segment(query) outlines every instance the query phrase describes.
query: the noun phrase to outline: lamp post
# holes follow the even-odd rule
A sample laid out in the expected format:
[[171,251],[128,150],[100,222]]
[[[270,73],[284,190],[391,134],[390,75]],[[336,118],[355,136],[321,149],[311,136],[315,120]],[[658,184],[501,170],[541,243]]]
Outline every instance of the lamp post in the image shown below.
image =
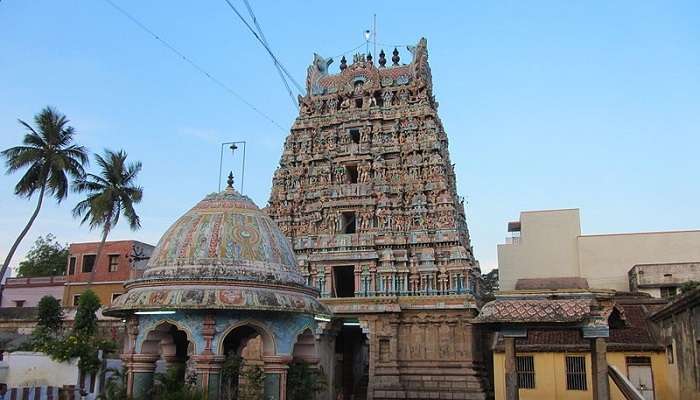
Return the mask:
[[245,168],[246,146],[246,141],[236,141],[232,142],[225,142],[221,143],[220,154],[219,178],[218,181],[218,191],[221,192],[221,179],[222,175],[223,159],[224,148],[227,144],[232,153],[232,154],[238,149],[238,145],[242,144],[243,146],[242,166],[241,171],[241,177],[240,192],[243,193],[243,188]]

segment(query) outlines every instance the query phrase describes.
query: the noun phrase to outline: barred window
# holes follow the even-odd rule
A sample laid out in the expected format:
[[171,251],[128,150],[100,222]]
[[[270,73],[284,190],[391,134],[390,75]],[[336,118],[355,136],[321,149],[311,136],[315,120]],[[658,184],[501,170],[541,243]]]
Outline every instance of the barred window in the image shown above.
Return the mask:
[[535,389],[535,377],[534,360],[533,356],[516,356],[516,369],[517,373],[518,387],[522,389]]
[[585,356],[566,356],[566,374],[567,390],[587,390],[586,368]]

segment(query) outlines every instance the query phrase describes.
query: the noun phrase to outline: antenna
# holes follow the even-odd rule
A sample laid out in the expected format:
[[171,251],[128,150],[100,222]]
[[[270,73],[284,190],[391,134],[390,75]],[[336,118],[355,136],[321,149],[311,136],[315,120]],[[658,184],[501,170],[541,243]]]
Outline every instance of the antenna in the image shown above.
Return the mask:
[[246,141],[236,141],[232,142],[225,142],[221,143],[220,155],[219,176],[218,191],[221,191],[221,183],[222,173],[224,148],[228,144],[232,155],[239,148],[238,145],[241,144],[243,145],[242,163],[241,172],[240,189],[240,193],[243,194],[243,188],[245,169],[246,145]]
[[376,12],[373,16],[373,29],[372,33],[373,41],[373,53],[375,56],[376,58],[377,52],[376,48],[377,36],[376,17]]

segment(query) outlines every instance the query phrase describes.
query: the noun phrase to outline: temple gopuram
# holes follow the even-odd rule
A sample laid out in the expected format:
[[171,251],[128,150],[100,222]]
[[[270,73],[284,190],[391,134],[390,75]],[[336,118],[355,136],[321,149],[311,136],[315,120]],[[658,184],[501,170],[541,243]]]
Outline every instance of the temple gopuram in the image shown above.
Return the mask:
[[376,61],[371,54],[356,54],[350,64],[343,56],[336,74],[328,71],[333,60],[315,55],[306,77],[307,95],[299,98],[300,112],[285,142],[266,211],[291,242],[306,284],[319,290],[322,302],[334,316],[315,332],[319,344],[325,343],[319,364],[328,378],[328,398],[361,399],[430,398],[485,399],[486,383],[480,336],[472,322],[478,311],[480,270],[472,249],[462,200],[458,197],[454,168],[449,156],[448,139],[437,112],[438,104],[433,94],[426,39],[421,39],[416,46],[408,46],[411,61],[403,64],[398,49],[394,48],[389,60],[382,49]]

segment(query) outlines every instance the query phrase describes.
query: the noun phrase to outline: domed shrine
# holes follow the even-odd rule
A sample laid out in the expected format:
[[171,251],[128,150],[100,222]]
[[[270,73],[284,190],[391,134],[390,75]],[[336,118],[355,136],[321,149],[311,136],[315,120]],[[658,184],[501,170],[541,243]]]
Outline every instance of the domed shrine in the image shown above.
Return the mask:
[[121,296],[105,311],[105,315],[118,316],[126,319],[128,326],[122,357],[127,368],[128,394],[136,398],[148,397],[157,365],[165,364],[162,368],[185,364],[188,376],[196,376],[197,382],[211,400],[218,398],[221,385],[221,368],[227,354],[240,353],[251,339],[258,338],[265,377],[265,398],[284,399],[287,364],[296,359],[314,364],[318,363],[314,337],[318,322],[328,320],[329,312],[317,299],[317,290],[307,286],[299,271],[291,245],[272,220],[247,197],[233,189],[233,177],[229,175],[228,187],[222,192],[208,195],[173,224],[161,238],[141,278],[126,282],[127,292]]

